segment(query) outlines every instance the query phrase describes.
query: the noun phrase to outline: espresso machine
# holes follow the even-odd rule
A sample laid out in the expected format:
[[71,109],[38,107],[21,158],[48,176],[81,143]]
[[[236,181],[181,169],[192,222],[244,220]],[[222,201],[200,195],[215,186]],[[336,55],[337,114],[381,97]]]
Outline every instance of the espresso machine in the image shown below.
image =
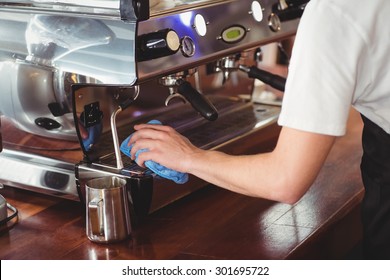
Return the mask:
[[21,188],[74,200],[83,200],[86,181],[111,175],[127,179],[130,199],[136,215],[146,215],[204,186],[205,182],[191,177],[188,183],[180,185],[159,177],[149,170],[140,167],[119,151],[119,145],[133,130],[134,124],[156,120],[173,127],[202,149],[220,149],[227,152],[244,139],[249,139],[267,127],[276,123],[280,110],[279,106],[259,104],[241,96],[251,96],[257,78],[280,91],[284,89],[285,78],[258,68],[262,52],[262,46],[294,36],[307,0],[183,0],[179,1],[127,0],[93,0],[83,1],[65,0],[47,1],[33,0],[19,1],[4,1],[0,2],[0,116],[0,183],[12,187]]

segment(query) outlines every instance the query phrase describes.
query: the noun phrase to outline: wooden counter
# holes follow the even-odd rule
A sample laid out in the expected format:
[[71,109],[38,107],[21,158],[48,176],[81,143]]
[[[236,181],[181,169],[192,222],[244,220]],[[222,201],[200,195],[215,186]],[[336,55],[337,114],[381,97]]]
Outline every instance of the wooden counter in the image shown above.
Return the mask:
[[17,223],[8,222],[10,230],[0,230],[0,259],[338,259],[343,258],[361,240],[359,208],[363,193],[359,167],[361,155],[361,130],[362,126],[359,115],[353,110],[349,123],[347,135],[338,139],[317,179],[307,194],[296,204],[292,206],[265,200],[247,197],[212,186],[206,187],[152,214],[135,227],[131,239],[117,244],[103,245],[92,243],[86,238],[84,210],[79,203],[7,187],[0,191],[5,198],[19,210],[19,219]]

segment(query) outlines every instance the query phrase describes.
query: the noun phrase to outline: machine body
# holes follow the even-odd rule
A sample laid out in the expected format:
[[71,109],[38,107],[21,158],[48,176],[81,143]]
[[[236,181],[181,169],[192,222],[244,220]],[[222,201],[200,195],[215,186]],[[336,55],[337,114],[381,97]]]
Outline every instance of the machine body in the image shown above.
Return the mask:
[[[149,170],[140,167],[117,151],[118,142],[123,141],[133,130],[134,124],[155,119],[172,126],[201,148],[226,150],[255,135],[276,122],[280,110],[278,106],[257,104],[243,100],[239,95],[252,95],[254,80],[244,71],[235,71],[257,66],[256,54],[261,46],[295,36],[300,14],[296,9],[303,9],[307,1],[241,0],[165,1],[175,3],[153,6],[153,1],[90,1],[83,5],[75,1],[31,1],[0,1],[0,79],[2,90],[0,97],[0,149],[0,182],[7,185],[77,200],[84,199],[86,181],[95,178],[117,176],[127,180],[135,209],[139,216],[145,215],[202,187],[205,183],[193,177],[188,184],[178,186],[171,182],[157,177]],[[292,15],[287,16],[289,9],[295,9]]]

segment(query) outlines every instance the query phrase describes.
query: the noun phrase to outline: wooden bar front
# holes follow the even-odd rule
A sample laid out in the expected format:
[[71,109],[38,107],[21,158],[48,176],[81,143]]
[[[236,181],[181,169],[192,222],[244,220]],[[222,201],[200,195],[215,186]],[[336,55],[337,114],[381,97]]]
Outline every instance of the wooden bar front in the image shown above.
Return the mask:
[[19,221],[8,223],[9,229],[2,229],[0,233],[0,259],[169,259],[343,259],[361,240],[361,231],[359,207],[364,192],[360,176],[361,142],[362,123],[358,114],[352,110],[347,135],[338,139],[313,186],[303,198],[293,206],[236,194],[210,185],[153,213],[138,224],[134,229],[130,239],[120,243],[105,245],[97,244],[88,240],[85,233],[85,220],[84,209],[80,203],[8,187],[4,188],[0,192],[7,200],[19,210]]

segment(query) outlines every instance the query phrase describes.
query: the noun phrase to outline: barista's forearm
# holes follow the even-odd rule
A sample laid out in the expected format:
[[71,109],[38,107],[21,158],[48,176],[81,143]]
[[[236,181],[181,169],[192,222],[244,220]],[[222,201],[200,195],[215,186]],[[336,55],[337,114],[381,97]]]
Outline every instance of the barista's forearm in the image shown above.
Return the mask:
[[293,203],[301,197],[307,187],[302,185],[297,187],[289,185],[288,173],[282,169],[282,165],[278,165],[275,160],[274,155],[270,153],[258,155],[238,156],[230,156],[220,152],[214,151],[206,151],[198,154],[193,160],[189,172],[198,177],[217,186],[239,193],[251,196],[289,203]]
[[278,143],[274,151],[270,153],[253,155],[239,156],[231,156],[215,151],[205,151],[197,153],[192,157],[188,172],[211,183],[235,192],[257,197],[262,197],[267,199],[289,203],[294,203],[301,198],[314,181],[326,158],[334,142],[336,137],[305,132],[287,128],[283,128],[279,138]]

